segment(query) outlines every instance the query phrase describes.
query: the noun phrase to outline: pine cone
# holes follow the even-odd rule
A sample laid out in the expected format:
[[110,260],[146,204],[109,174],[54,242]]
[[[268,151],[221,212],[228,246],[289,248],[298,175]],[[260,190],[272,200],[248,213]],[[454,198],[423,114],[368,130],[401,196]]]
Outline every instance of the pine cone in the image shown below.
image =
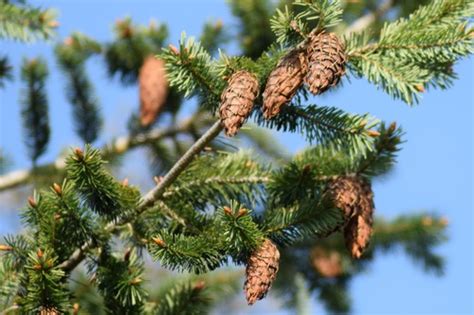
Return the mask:
[[338,83],[341,77],[345,72],[345,63],[347,59],[346,57],[344,45],[334,33],[319,33],[311,38],[307,48],[308,60],[308,71],[304,79],[311,93],[315,95],[320,94]]
[[59,314],[59,311],[54,308],[48,308],[42,307],[39,312],[39,315],[55,315]]
[[259,90],[259,84],[257,78],[252,74],[246,71],[238,71],[231,76],[227,86],[222,93],[221,98],[221,103],[219,111],[220,117],[225,130],[226,135],[231,137],[235,135],[250,114]]
[[277,66],[271,73],[268,78],[265,89],[263,93],[263,111],[265,119],[269,119],[277,115],[280,111],[282,106],[288,103],[301,85],[307,70],[307,61],[304,52],[301,50],[292,50],[281,60]]
[[368,245],[372,231],[374,205],[373,200],[373,193],[370,184],[361,178],[349,177],[340,177],[330,183],[329,187],[335,206],[343,210],[345,215],[346,221],[344,228],[344,234],[346,246],[354,258],[360,258],[363,252]]
[[139,78],[140,100],[141,105],[140,110],[140,121],[142,126],[147,126],[154,122],[160,112],[162,111],[166,101],[168,90],[168,84],[165,69],[165,64],[162,60],[150,55],[144,61],[139,73]]
[[341,275],[343,271],[341,254],[337,251],[326,249],[320,246],[315,246],[311,251],[311,263],[314,268],[321,276],[330,278],[331,277],[335,277]]
[[274,280],[279,267],[279,262],[280,254],[275,244],[270,240],[266,238],[259,248],[256,249],[248,259],[246,270],[246,279],[244,287],[248,304],[251,305],[265,296],[270,288],[272,283]]

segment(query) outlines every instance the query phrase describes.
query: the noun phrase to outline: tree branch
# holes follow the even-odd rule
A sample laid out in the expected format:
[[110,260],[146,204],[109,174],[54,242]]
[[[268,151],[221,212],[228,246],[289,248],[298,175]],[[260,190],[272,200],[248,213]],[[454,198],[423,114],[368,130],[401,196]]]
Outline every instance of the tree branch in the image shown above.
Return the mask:
[[[192,161],[195,156],[201,152],[203,148],[217,136],[221,132],[223,128],[219,119],[199,138],[173,166],[163,178],[162,181],[145,195],[141,199],[132,216],[127,216],[118,222],[109,223],[105,228],[105,232],[111,232],[118,226],[131,221],[150,207],[161,197],[162,197],[167,187],[171,185],[174,181],[186,168]],[[58,266],[65,271],[68,272],[74,269],[85,257],[85,252],[95,247],[94,241],[89,240],[79,248],[65,261]]]
[[206,131],[187,151],[175,164],[163,178],[161,182],[144,196],[141,200],[137,208],[137,213],[141,213],[155,202],[159,198],[161,197],[167,188],[191,162],[195,155],[196,155],[211,141],[222,131],[221,121],[219,120]]
[[376,10],[370,12],[354,21],[351,25],[347,27],[343,34],[346,36],[352,33],[357,33],[362,31],[367,28],[384,15],[395,5],[395,0],[384,0]]
[[[163,129],[157,129],[149,132],[131,136],[122,136],[112,141],[102,148],[102,156],[106,159],[118,155],[123,154],[131,149],[158,141],[164,138],[175,136],[180,133],[191,132],[195,127],[193,124],[197,115],[183,121],[183,122],[178,125]],[[0,192],[6,190],[27,184],[36,174],[48,173],[52,171],[60,172],[64,170],[66,165],[63,156],[61,156],[52,163],[42,165],[35,168],[23,170],[16,170],[0,176]],[[205,119],[206,124],[210,119]]]

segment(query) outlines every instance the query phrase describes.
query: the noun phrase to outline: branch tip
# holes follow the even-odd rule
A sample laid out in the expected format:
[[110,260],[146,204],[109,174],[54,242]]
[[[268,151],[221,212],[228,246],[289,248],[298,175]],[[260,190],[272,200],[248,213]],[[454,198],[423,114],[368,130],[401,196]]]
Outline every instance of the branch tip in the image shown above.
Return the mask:
[[29,196],[28,199],[28,204],[29,204],[31,208],[35,208],[37,207],[37,203],[33,197],[31,196]]
[[54,191],[55,191],[57,195],[61,195],[62,193],[62,189],[60,185],[56,183],[53,183],[53,187],[52,185]]
[[156,237],[153,237],[152,239],[154,243],[161,247],[166,247],[166,243],[160,238]]

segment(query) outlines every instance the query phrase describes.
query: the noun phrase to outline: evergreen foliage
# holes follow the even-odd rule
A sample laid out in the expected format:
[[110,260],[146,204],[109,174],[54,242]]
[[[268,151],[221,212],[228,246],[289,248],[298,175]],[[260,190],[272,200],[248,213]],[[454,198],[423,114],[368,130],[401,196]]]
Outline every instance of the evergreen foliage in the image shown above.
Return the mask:
[[227,41],[229,36],[223,27],[223,23],[221,20],[217,20],[215,23],[209,22],[204,25],[201,37],[200,38],[201,45],[211,54],[214,54],[218,50],[220,45],[221,45]]
[[335,107],[327,107],[312,105],[308,105],[303,108],[291,105],[282,109],[282,113],[270,120],[265,120],[259,111],[255,115],[255,119],[258,124],[266,127],[280,131],[302,133],[309,143],[319,143],[331,146],[335,149],[340,149],[347,146],[353,153],[362,152],[371,146],[373,140],[370,134],[369,130],[377,125],[378,121],[370,117],[368,114],[362,115],[349,114]]
[[54,34],[54,29],[58,26],[58,22],[55,20],[56,14],[54,11],[49,9],[45,10],[25,4],[14,4],[7,1],[2,1],[0,4],[0,39],[11,39],[30,42],[36,39],[50,39]]
[[[55,254],[60,261],[67,259],[74,249],[79,246],[91,236],[95,235],[94,228],[94,224],[90,213],[80,205],[80,202],[75,193],[75,187],[71,182],[66,181],[61,185],[55,184],[48,190],[36,195],[30,202],[28,206],[22,215],[24,220],[30,227],[35,228],[35,236],[39,244],[47,244],[53,248]],[[58,235],[68,235],[67,239],[58,238]]]
[[108,314],[140,314],[143,310],[146,294],[142,286],[143,279],[142,275],[144,267],[142,262],[138,261],[136,256],[132,251],[127,251],[122,259],[114,256],[106,246],[100,254],[95,271],[96,279],[99,291],[102,295],[104,299],[104,304]]
[[[269,170],[254,160],[251,153],[247,151],[240,151],[232,154],[226,153],[207,154],[197,158],[177,180],[168,189],[164,194],[164,201],[170,205],[181,202],[184,200],[191,205],[192,208],[200,210],[206,210],[209,205],[217,207],[230,200],[237,200],[250,206],[255,205],[260,199],[262,188],[261,184],[267,181],[270,174]],[[213,168],[206,167],[213,164]]]
[[139,70],[145,58],[151,54],[157,54],[161,49],[168,35],[168,31],[166,25],[158,25],[153,20],[148,27],[138,27],[133,24],[130,18],[117,21],[114,29],[116,36],[116,40],[105,47],[105,53],[108,71],[110,76],[118,76],[121,82],[128,85],[136,82],[138,77]]
[[272,6],[271,1],[259,0],[229,0],[233,15],[238,18],[240,23],[239,27],[240,29],[238,36],[243,54],[253,59],[257,59],[261,54],[264,51],[271,45],[274,40],[274,35],[270,30],[270,24],[269,19]]
[[178,91],[186,97],[200,93],[204,97],[218,97],[220,92],[223,88],[216,76],[213,72],[211,67],[211,56],[200,43],[196,42],[193,37],[188,38],[183,31],[179,44],[179,50],[173,46],[163,49],[161,56],[166,63],[168,78],[171,86],[176,87]]
[[437,0],[426,6],[422,7],[406,18],[402,18],[392,23],[386,24],[382,29],[378,41],[372,43],[366,32],[352,36],[347,40],[351,69],[357,76],[364,76],[372,83],[382,88],[389,94],[410,104],[417,103],[419,93],[430,87],[443,89],[449,87],[456,76],[452,69],[452,65],[456,60],[473,53],[472,38],[472,28],[468,23],[468,18],[474,14],[474,7],[471,1],[464,0],[454,1],[445,1]]
[[66,312],[69,308],[69,293],[62,281],[64,277],[64,271],[57,267],[56,260],[57,258],[53,256],[51,252],[47,250],[38,249],[37,251],[30,251],[28,254],[28,259],[25,266],[26,276],[26,294],[23,301],[23,310],[27,313],[56,312]]
[[[308,282],[310,295],[317,296],[324,303],[327,310],[332,313],[351,313],[351,299],[348,292],[350,281],[358,275],[370,270],[371,264],[379,255],[397,248],[401,249],[417,263],[427,270],[440,274],[443,269],[443,259],[435,253],[434,248],[446,238],[444,230],[447,220],[425,213],[409,216],[402,216],[389,221],[382,218],[376,219],[373,239],[368,250],[360,260],[356,262],[350,258],[344,247],[343,240],[340,235],[334,234],[327,238],[314,240],[308,240],[296,243],[282,252],[281,263],[281,269],[275,285],[279,297],[291,304],[296,298],[298,291],[294,281],[294,274],[301,273]],[[340,257],[339,264],[340,272],[334,276],[326,276],[320,273],[312,262],[311,252],[315,247],[334,251]],[[420,244],[416,239],[420,238]]]
[[102,124],[102,120],[99,113],[98,99],[94,95],[94,90],[92,85],[85,72],[85,62],[92,54],[99,53],[101,49],[100,45],[96,42],[81,34],[75,33],[68,37],[63,44],[58,44],[55,51],[59,63],[68,80],[67,95],[69,100],[73,106],[73,115],[75,127],[77,133],[85,143],[92,143],[97,139]]
[[96,213],[104,216],[107,220],[111,220],[121,215],[125,215],[127,211],[135,207],[138,201],[139,193],[135,188],[119,183],[105,170],[99,151],[86,145],[85,152],[77,148],[68,158],[66,162],[67,166],[66,169],[68,176],[75,184],[76,191],[80,193],[85,203]]
[[5,81],[10,80],[13,78],[11,71],[12,69],[8,62],[8,59],[5,55],[4,57],[0,57],[0,87],[4,87],[5,83]]
[[198,314],[206,314],[210,308],[210,301],[207,296],[204,282],[198,282],[196,283],[181,283],[170,289],[165,296],[161,298],[161,302],[156,310],[156,314],[162,315],[183,314],[189,315]]
[[[86,74],[86,61],[94,55],[103,56],[110,78],[118,77],[122,84],[134,85],[144,59],[152,55],[165,61],[170,90],[166,102],[171,119],[156,119],[161,128],[139,126],[136,113],[130,118],[129,137],[117,138],[100,151],[87,144],[68,153],[63,166],[47,165],[37,169],[49,176],[65,177],[60,183],[34,193],[21,215],[26,229],[24,235],[6,237],[0,244],[0,307],[19,313],[67,313],[94,312],[101,314],[208,314],[221,297],[221,288],[227,286],[228,295],[234,294],[240,277],[228,271],[221,279],[209,272],[229,264],[245,265],[264,241],[276,243],[281,254],[279,271],[274,287],[287,306],[305,312],[308,298],[317,296],[331,313],[347,313],[352,308],[348,288],[353,277],[366,270],[379,254],[399,248],[427,271],[442,274],[443,260],[433,249],[445,239],[446,220],[435,215],[410,215],[391,220],[375,219],[372,243],[358,262],[345,250],[340,231],[347,223],[347,215],[331,197],[331,182],[341,177],[363,179],[367,185],[392,171],[405,134],[395,123],[387,124],[367,114],[352,114],[335,107],[315,105],[304,85],[275,118],[266,121],[262,112],[262,95],[268,77],[281,58],[292,49],[306,47],[311,36],[322,32],[337,31],[363,10],[355,4],[335,0],[303,1],[230,0],[231,11],[239,20],[238,38],[243,55],[231,56],[217,49],[232,38],[220,22],[205,24],[199,42],[183,33],[177,47],[166,44],[167,26],[153,23],[146,27],[134,25],[129,18],[117,21],[114,31],[116,36],[112,42],[102,43],[76,32],[55,47],[56,59],[68,82],[66,90],[73,109],[76,132],[86,144],[96,141],[103,123],[92,81]],[[393,96],[412,104],[426,87],[447,88],[455,77],[451,65],[472,52],[472,29],[468,22],[473,13],[473,4],[467,0],[435,0],[413,12],[410,4],[396,4],[402,15],[412,14],[381,26],[383,13],[374,28],[381,34],[373,36],[366,30],[345,37],[348,66],[353,75],[364,77]],[[21,76],[26,86],[22,100],[22,115],[29,155],[34,164],[45,150],[49,139],[48,108],[45,86],[49,70],[42,59],[24,60]],[[244,125],[238,137],[256,147],[254,151],[236,148],[240,143],[216,138],[223,127],[214,117],[229,78],[242,69],[257,77],[259,93],[251,109],[252,124]],[[49,37],[50,13],[3,1],[0,6],[0,36],[28,40],[36,36]],[[143,194],[126,180],[119,182],[106,164],[131,149],[145,145],[153,161],[156,184],[149,192]],[[268,130],[300,133],[311,146],[291,157],[268,136]],[[147,283],[149,268],[144,265],[148,255],[166,269],[200,275],[174,277],[157,287],[154,280]],[[175,125],[184,98],[195,98],[200,104],[190,120]],[[333,273],[323,272],[315,261],[315,250],[333,253]],[[0,59],[0,85],[11,75],[7,59]],[[270,259],[278,264],[278,257],[263,257]],[[12,18],[1,19],[9,11]],[[41,15],[40,24],[32,23]]]
[[48,102],[45,88],[46,80],[48,76],[48,71],[46,63],[41,59],[32,59],[30,60],[24,59],[21,71],[21,77],[25,85],[21,102],[22,106],[22,116],[25,138],[25,142],[29,156],[35,166],[37,160],[46,150],[50,135],[48,108]]

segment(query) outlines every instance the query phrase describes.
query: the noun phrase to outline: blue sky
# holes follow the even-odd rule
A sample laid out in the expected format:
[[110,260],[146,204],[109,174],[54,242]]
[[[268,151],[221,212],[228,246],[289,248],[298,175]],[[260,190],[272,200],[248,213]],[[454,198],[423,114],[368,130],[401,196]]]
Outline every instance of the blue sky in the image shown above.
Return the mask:
[[[467,314],[473,312],[473,225],[473,146],[474,64],[472,58],[458,63],[454,68],[459,75],[454,87],[446,91],[431,90],[426,92],[419,105],[411,108],[399,101],[395,101],[363,80],[345,81],[342,89],[315,99],[316,104],[338,106],[350,112],[361,113],[368,112],[380,119],[396,122],[406,130],[405,143],[399,157],[399,162],[392,175],[374,184],[377,213],[388,218],[424,210],[442,214],[449,219],[449,242],[436,250],[447,258],[446,274],[442,277],[426,274],[399,251],[379,256],[365,274],[358,276],[351,285],[355,314],[378,314],[382,313],[403,314]],[[143,1],[119,0],[85,1],[41,1],[41,6],[58,8],[60,15],[59,40],[73,31],[80,31],[100,41],[111,40],[113,23],[119,18],[131,16],[135,22],[147,24],[151,18],[168,24],[170,31],[170,41],[176,43],[182,30],[191,35],[199,35],[205,21],[218,18],[231,30],[235,30],[236,23],[224,1],[212,0],[190,1]],[[0,146],[15,162],[12,168],[23,168],[29,166],[22,140],[19,116],[19,63],[24,56],[44,56],[50,65],[51,73],[48,83],[52,136],[47,153],[38,162],[52,161],[62,149],[72,144],[81,144],[72,131],[70,107],[64,96],[64,81],[55,64],[50,45],[43,43],[26,45],[1,41],[0,54],[6,53],[15,67],[15,81],[7,84],[6,88],[0,91]],[[88,73],[94,82],[106,122],[103,134],[96,144],[99,145],[111,137],[125,134],[125,122],[131,111],[136,109],[138,97],[136,87],[125,88],[116,80],[109,80],[101,59],[95,58],[88,65]],[[279,139],[293,153],[307,145],[299,135],[279,134]],[[2,215],[0,225],[0,234],[14,231],[18,226],[17,216]],[[0,195],[0,211],[13,207],[6,193]],[[313,304],[312,311],[323,314],[320,304]]]

